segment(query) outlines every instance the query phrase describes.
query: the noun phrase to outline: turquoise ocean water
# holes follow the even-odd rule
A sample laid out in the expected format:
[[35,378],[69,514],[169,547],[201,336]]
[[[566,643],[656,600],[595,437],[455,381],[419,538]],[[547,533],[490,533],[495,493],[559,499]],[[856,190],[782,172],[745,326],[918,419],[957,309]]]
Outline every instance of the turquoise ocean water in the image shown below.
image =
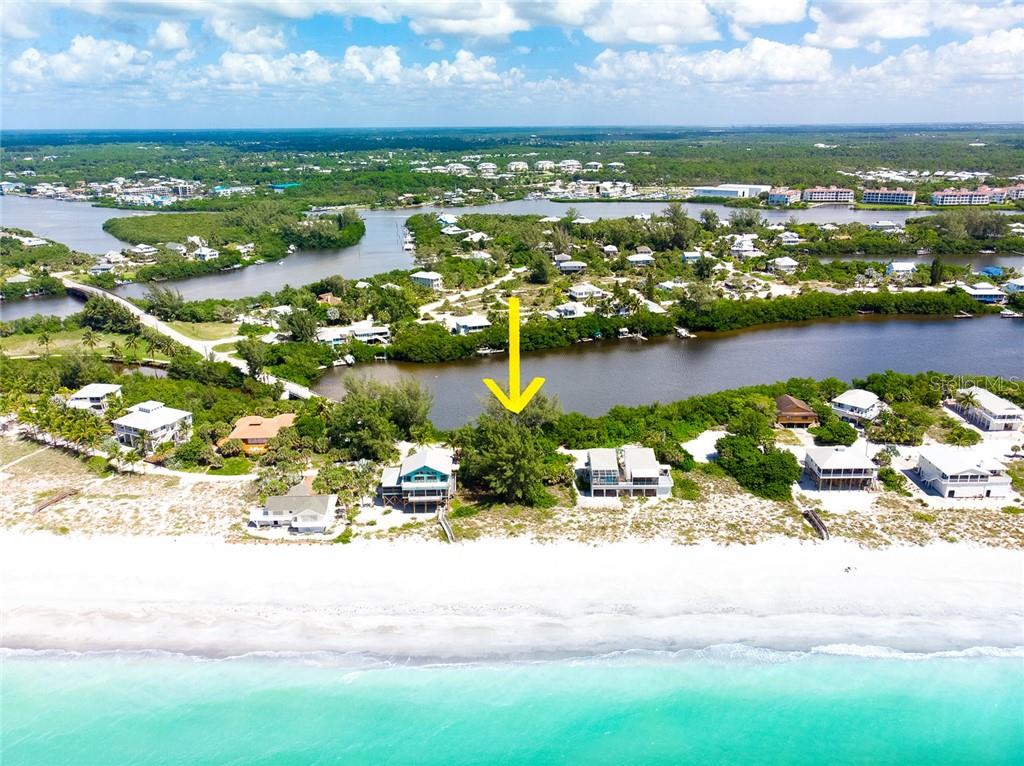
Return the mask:
[[2,766],[201,764],[616,764],[894,764],[1024,764],[1024,658],[980,651],[950,656],[861,656],[716,647],[707,650],[670,655],[628,653],[600,658],[503,664],[405,665],[322,655],[214,660],[145,652],[84,654],[7,652],[2,657]]

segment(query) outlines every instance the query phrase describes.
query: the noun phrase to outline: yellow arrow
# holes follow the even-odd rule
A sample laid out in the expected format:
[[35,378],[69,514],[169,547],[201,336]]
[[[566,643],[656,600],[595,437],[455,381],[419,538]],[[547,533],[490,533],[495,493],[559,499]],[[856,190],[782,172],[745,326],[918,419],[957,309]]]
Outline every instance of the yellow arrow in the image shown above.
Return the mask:
[[520,345],[519,298],[512,297],[508,299],[509,313],[509,370],[508,379],[509,395],[505,394],[497,383],[492,379],[484,379],[483,382],[505,408],[517,414],[523,410],[545,382],[544,378],[535,377],[524,391],[520,391]]

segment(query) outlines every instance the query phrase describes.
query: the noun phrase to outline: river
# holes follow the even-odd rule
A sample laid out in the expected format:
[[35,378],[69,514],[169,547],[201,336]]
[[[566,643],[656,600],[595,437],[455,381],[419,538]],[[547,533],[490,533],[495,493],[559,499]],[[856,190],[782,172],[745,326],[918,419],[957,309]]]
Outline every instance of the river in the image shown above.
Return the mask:
[[[792,377],[838,377],[845,380],[888,369],[910,373],[932,370],[1024,378],[1024,321],[989,316],[972,319],[847,319],[706,335],[690,340],[613,341],[577,345],[573,347],[522,356],[522,377],[525,382],[538,375],[547,379],[542,391],[559,396],[564,409],[595,416],[618,404],[629,406],[671,401],[733,387],[774,382]],[[439,428],[452,429],[476,417],[489,396],[481,381],[489,376],[503,384],[507,376],[505,355],[494,356],[438,365],[383,362],[330,370],[314,387],[315,391],[336,398],[342,397],[347,376],[365,376],[388,383],[413,376],[431,390],[435,398],[432,419]]]
[[[301,251],[278,261],[227,272],[161,283],[180,292],[188,299],[239,298],[277,290],[287,284],[299,286],[336,273],[349,278],[361,278],[396,269],[409,269],[413,264],[412,255],[402,249],[402,228],[407,217],[418,212],[488,213],[560,215],[572,207],[588,217],[621,217],[662,212],[665,202],[584,202],[575,204],[538,200],[523,200],[466,208],[425,207],[414,210],[363,210],[367,234],[353,247],[324,251]],[[102,230],[102,223],[109,218],[145,214],[141,212],[92,207],[89,203],[40,200],[15,196],[0,196],[0,221],[6,226],[23,228],[86,252],[99,253],[125,245]],[[808,209],[760,211],[771,221],[797,220],[815,222],[870,222],[882,218],[902,222],[914,213],[856,210],[840,205],[826,205]],[[2,307],[3,317],[7,320],[39,313],[63,316],[79,310],[81,303],[70,297],[50,298],[11,302]],[[693,217],[709,207],[725,219],[734,209],[714,205],[697,204],[685,206]],[[1017,256],[993,258],[979,256],[978,265],[1024,264],[1024,258]],[[119,287],[117,292],[127,297],[143,296],[150,287],[144,283]]]

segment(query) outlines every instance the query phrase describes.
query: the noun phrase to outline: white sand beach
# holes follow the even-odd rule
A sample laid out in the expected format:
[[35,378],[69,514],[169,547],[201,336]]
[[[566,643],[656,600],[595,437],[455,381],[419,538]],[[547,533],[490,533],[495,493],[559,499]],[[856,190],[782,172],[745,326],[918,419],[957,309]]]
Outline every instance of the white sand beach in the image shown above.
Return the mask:
[[683,546],[654,542],[624,542],[594,546],[568,542],[540,544],[522,540],[486,540],[451,546],[426,541],[368,542],[334,546],[230,544],[211,537],[58,536],[7,532],[0,535],[3,646],[15,648],[58,649],[157,649],[220,656],[259,651],[354,652],[432,660],[504,658],[601,653],[628,649],[673,650],[734,643],[783,649],[805,649],[837,644],[890,647],[911,652],[1024,645],[1024,551],[947,544],[867,550],[850,543],[779,541],[750,546]]

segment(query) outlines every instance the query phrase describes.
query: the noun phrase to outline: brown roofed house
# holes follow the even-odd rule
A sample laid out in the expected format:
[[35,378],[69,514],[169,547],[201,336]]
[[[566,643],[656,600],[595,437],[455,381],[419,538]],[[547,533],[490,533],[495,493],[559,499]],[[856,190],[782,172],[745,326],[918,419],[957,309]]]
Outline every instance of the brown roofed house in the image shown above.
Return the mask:
[[321,305],[334,306],[342,303],[342,299],[336,296],[331,292],[326,292],[317,296],[317,303]]
[[805,402],[789,395],[782,395],[776,398],[777,416],[777,423],[784,427],[806,427],[815,426],[819,423],[817,413]]
[[259,416],[246,416],[239,419],[230,434],[218,444],[218,446],[227,440],[236,439],[241,440],[243,452],[248,455],[263,454],[267,449],[267,443],[279,433],[282,428],[292,426],[296,417],[294,413],[284,413],[271,418],[266,418]]

